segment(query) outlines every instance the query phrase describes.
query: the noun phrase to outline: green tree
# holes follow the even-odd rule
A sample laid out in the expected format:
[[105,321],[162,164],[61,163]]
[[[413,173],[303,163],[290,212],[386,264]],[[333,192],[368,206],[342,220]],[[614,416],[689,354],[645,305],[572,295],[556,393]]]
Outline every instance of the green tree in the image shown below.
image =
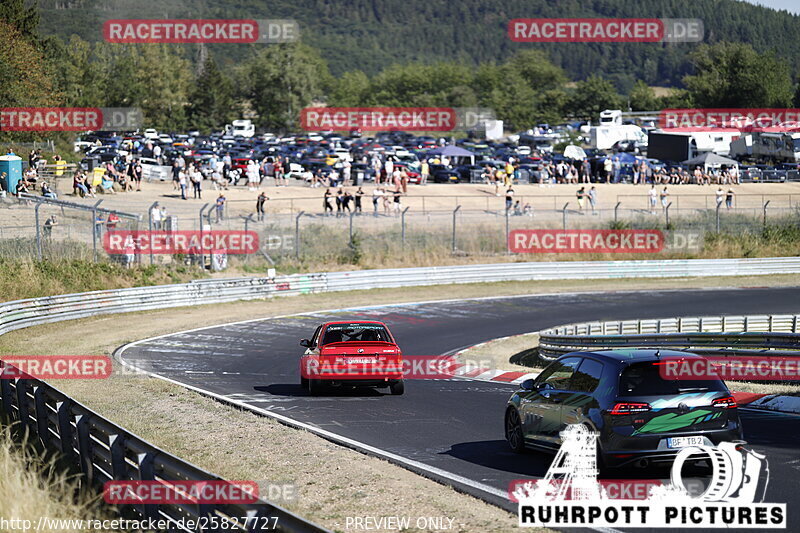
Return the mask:
[[24,38],[37,41],[37,31],[40,19],[38,7],[35,3],[27,8],[25,5],[25,0],[3,0],[0,4],[0,20],[16,28]]
[[578,83],[572,95],[571,95],[567,109],[570,114],[578,118],[596,119],[601,111],[607,109],[621,109],[623,105],[622,99],[610,82],[598,76],[594,75],[587,79]]
[[326,88],[333,84],[326,63],[312,47],[298,43],[267,46],[247,62],[244,71],[245,93],[258,115],[258,125],[272,129],[295,130],[300,110],[323,96]]
[[235,119],[239,114],[233,95],[232,81],[220,71],[212,57],[207,56],[190,92],[187,112],[190,126],[204,133],[208,133],[213,130],[221,129],[223,125]]
[[659,109],[659,101],[655,94],[654,90],[643,81],[642,80],[638,80],[630,92],[628,99],[631,110],[636,111],[647,111]]
[[567,81],[567,77],[563,69],[553,64],[548,57],[546,53],[540,50],[531,49],[518,52],[508,60],[507,65],[514,70],[536,91],[543,91],[561,88]]
[[777,58],[774,53],[757,53],[750,44],[722,42],[714,45],[702,45],[690,56],[696,74],[684,76],[684,82],[697,106],[711,108],[777,108],[791,105],[793,94],[793,86],[788,65],[784,61]]
[[370,90],[370,81],[366,74],[360,70],[346,72],[334,83],[334,87],[329,99],[329,103],[333,106],[342,107],[356,107],[363,106],[368,102]]

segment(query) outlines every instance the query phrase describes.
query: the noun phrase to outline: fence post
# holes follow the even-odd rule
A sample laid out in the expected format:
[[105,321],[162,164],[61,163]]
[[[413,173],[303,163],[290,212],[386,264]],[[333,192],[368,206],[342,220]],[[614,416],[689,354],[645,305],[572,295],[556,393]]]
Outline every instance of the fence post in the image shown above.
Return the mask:
[[562,219],[563,229],[566,230],[567,228],[567,206],[569,205],[569,201],[565,203],[562,209]]
[[205,258],[202,246],[203,238],[203,218],[205,210],[209,207],[210,203],[205,203],[201,208],[199,212],[199,233],[201,246],[200,247],[200,265],[203,269],[205,265]]
[[353,218],[355,213],[350,211],[349,216],[349,242],[348,246],[352,249],[354,244],[353,241]]
[[[97,216],[97,209],[99,205],[104,201],[101,199],[94,204],[92,208],[92,231],[93,253],[93,259],[96,264],[97,261],[97,222],[96,224]],[[152,263],[152,250],[151,252],[151,265]]]
[[[158,202],[154,202],[148,209],[148,226],[151,240],[152,238],[152,211],[158,204]],[[150,265],[154,264],[154,258],[151,246],[149,255]],[[162,223],[163,225],[163,220]]]
[[36,240],[38,260],[42,262],[42,248],[41,241],[40,228],[39,209],[42,203],[37,202],[35,209]]
[[304,211],[300,211],[295,218],[295,251],[296,259],[300,260],[300,218],[304,215]]
[[673,202],[669,202],[667,206],[665,208],[665,223],[667,228],[669,228],[670,223],[669,214],[669,210]]
[[763,230],[766,231],[767,223],[767,209],[770,202],[769,200],[764,203],[763,208]]
[[618,209],[621,203],[622,202],[618,201],[615,206],[614,209],[614,222],[617,223],[618,221]]
[[405,219],[406,213],[410,208],[410,206],[404,209],[401,214],[401,244],[404,249],[406,240],[406,226]]
[[453,215],[452,238],[452,250],[454,254],[457,250],[456,245],[456,237],[457,217],[457,213],[460,209],[462,205],[458,205],[453,211]]
[[716,210],[716,233],[720,233],[720,213],[721,203],[717,203]]
[[511,253],[511,248],[509,242],[510,231],[509,230],[509,209],[506,209],[505,214],[505,233],[506,249],[506,253],[509,254]]

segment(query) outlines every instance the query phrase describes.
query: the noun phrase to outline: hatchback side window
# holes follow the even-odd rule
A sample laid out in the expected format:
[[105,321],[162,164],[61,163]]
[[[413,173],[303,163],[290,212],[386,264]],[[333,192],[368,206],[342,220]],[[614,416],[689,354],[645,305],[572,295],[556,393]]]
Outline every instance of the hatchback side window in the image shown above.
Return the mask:
[[569,386],[569,390],[578,392],[593,393],[599,384],[603,369],[603,364],[595,360],[586,358],[577,370],[573,375]]
[[319,336],[322,326],[318,326],[311,340],[311,347],[314,348],[318,345]]
[[548,390],[561,390],[568,389],[570,380],[579,364],[582,358],[574,357],[576,358],[569,358],[559,361],[553,363],[544,370],[536,380],[536,383],[539,389]]

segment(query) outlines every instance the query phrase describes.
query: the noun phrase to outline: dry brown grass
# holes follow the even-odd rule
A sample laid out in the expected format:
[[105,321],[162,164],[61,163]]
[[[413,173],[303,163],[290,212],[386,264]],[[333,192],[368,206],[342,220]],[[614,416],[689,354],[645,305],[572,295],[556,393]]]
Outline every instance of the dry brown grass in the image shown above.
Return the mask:
[[[14,440],[9,427],[2,427],[0,431],[0,531],[23,531],[21,520],[30,520],[35,527],[41,517],[57,520],[99,520],[112,518],[107,508],[102,507],[100,495],[91,496],[80,491],[78,481],[74,476],[58,469],[53,460],[44,460],[29,447]],[[43,527],[35,529],[31,527],[26,531],[35,531],[61,533],[73,529],[52,523]],[[2,519],[7,521],[18,520],[2,525]]]

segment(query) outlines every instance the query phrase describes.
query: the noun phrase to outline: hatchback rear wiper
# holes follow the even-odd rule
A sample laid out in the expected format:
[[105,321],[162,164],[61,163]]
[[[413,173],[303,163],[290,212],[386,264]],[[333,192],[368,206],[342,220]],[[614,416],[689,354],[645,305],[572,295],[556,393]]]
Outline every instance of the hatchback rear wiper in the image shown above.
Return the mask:
[[701,391],[705,391],[709,390],[708,387],[694,387],[692,388],[678,388],[678,392]]

